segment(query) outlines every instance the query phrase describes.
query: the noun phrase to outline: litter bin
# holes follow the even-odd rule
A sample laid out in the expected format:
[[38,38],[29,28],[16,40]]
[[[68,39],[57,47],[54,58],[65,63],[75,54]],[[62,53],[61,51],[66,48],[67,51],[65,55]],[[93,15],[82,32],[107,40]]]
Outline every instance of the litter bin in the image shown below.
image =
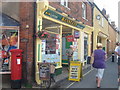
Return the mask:
[[12,49],[11,51],[10,49],[11,55],[11,88],[17,89],[21,88],[21,84],[22,74],[22,50],[18,49]]
[[89,55],[87,58],[87,64],[90,64],[91,60],[91,57]]

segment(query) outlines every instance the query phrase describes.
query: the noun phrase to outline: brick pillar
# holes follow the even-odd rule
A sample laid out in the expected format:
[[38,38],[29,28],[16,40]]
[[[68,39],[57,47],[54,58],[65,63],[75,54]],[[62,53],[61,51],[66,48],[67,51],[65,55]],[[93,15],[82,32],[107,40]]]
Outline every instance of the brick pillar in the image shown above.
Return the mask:
[[23,70],[23,79],[24,83],[28,83],[31,84],[34,78],[34,73],[33,62],[34,64],[33,60],[34,62],[33,58],[34,60],[33,53],[34,55],[33,48],[34,50],[33,46],[34,40],[33,42],[34,27],[34,2],[20,2],[20,25],[21,23],[20,28],[20,50],[21,48],[24,52],[23,53],[23,68],[22,66]]

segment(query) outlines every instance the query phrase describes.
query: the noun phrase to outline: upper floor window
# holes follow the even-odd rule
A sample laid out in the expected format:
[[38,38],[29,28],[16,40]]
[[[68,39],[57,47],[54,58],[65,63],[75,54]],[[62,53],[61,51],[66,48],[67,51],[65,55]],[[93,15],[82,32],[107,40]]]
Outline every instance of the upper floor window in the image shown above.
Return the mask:
[[84,3],[82,3],[82,16],[85,20],[86,18],[86,4]]
[[103,16],[99,22],[99,23],[103,28],[104,26],[104,19]]
[[61,2],[61,6],[62,5],[66,7],[68,7],[68,0],[61,0],[60,4]]
[[104,24],[104,18],[102,18],[102,22],[101,25],[103,28]]

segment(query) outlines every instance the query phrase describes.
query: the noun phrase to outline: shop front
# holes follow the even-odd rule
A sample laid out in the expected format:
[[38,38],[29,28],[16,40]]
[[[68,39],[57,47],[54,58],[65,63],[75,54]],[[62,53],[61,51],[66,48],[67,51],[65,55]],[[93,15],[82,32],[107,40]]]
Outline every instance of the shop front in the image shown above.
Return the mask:
[[2,17],[2,22],[0,24],[0,43],[1,41],[0,46],[0,74],[10,74],[11,72],[11,62],[10,51],[11,49],[15,49],[19,48],[19,23],[15,20],[6,15],[2,13],[1,12],[0,17]]
[[[37,37],[36,40],[36,79],[37,83],[40,83],[39,76],[38,64],[39,62],[43,62],[54,63],[56,67],[55,67],[56,69],[55,74],[57,75],[62,73],[62,68],[64,65],[68,65],[68,60],[66,54],[66,50],[70,48],[70,45],[73,45],[74,52],[73,54],[73,58],[74,62],[75,60],[83,62],[86,62],[87,56],[89,56],[91,51],[90,50],[91,44],[87,44],[92,42],[90,41],[91,37],[92,28],[86,25],[84,25],[79,22],[78,22],[71,18],[66,15],[56,11],[56,9],[48,5],[48,7],[44,12],[39,9],[37,9],[37,27],[36,33],[40,31],[42,31],[47,34],[47,38],[42,39],[41,37]],[[40,4],[37,4],[38,8]]]

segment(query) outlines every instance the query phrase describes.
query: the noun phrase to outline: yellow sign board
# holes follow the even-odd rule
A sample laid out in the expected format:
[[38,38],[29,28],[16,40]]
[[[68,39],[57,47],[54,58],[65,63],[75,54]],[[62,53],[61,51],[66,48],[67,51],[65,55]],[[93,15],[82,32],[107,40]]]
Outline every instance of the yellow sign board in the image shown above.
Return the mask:
[[70,61],[70,67],[69,76],[69,80],[76,81],[80,81],[80,79],[82,76],[82,63],[78,61]]

